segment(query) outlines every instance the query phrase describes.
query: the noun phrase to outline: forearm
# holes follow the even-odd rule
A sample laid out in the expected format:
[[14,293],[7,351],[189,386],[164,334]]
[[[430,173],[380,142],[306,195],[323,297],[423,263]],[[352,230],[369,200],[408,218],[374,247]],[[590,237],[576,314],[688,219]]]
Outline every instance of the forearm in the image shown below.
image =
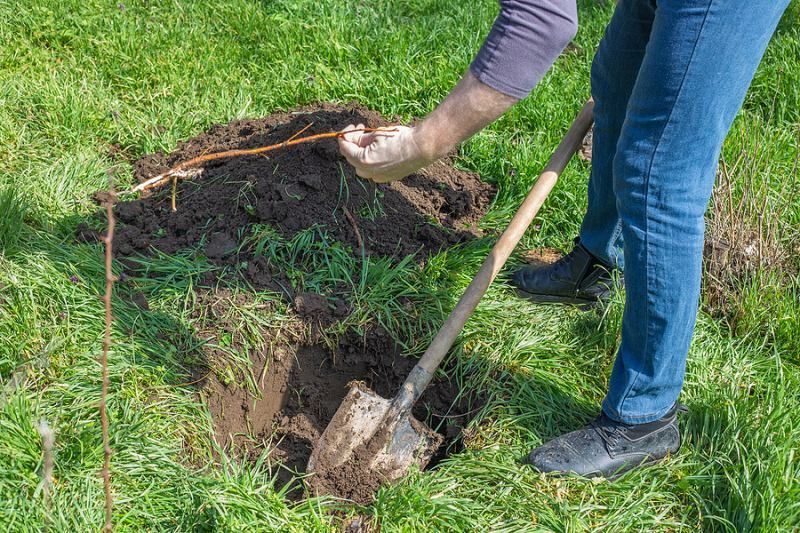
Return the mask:
[[416,127],[398,126],[386,131],[366,133],[362,131],[363,125],[349,125],[347,130],[354,130],[339,138],[340,151],[355,168],[359,176],[379,182],[386,182],[401,179],[443,156],[500,116],[531,90],[552,64],[575,33],[577,22],[574,0],[500,0],[501,10],[490,33],[467,73],[439,106]]
[[442,103],[415,128],[415,139],[426,159],[435,160],[452,150],[459,144],[496,119],[533,89],[577,31],[577,16],[575,0],[500,0],[500,12],[486,40],[463,78]]
[[415,129],[415,139],[426,159],[433,160],[438,159],[454,149],[461,143],[495,120],[516,103],[518,99],[498,91],[480,81],[468,70],[461,80],[445,99]]

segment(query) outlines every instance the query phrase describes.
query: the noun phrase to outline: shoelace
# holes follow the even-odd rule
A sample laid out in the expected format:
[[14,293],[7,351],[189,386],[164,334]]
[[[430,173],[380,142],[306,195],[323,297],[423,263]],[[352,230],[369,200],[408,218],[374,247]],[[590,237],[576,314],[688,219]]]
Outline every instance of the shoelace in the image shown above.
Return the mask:
[[[576,238],[575,246],[572,251],[565,255],[554,264],[554,277],[568,279],[574,276],[572,272],[573,267],[572,264],[579,249],[579,243]],[[585,277],[591,272],[598,268],[601,268],[609,272],[612,270],[609,268],[590,256],[589,259],[583,267],[581,272],[578,277],[580,281],[576,287],[577,292]]]
[[[621,437],[624,437],[633,426],[615,422],[602,413],[588,425],[594,429],[608,447],[614,447],[618,444]],[[675,413],[684,413],[688,412],[688,406],[678,403],[675,407]]]
[[624,436],[628,429],[625,425],[619,424],[612,421],[603,413],[591,422],[590,425],[597,433],[608,447],[613,447],[617,445],[621,436]]

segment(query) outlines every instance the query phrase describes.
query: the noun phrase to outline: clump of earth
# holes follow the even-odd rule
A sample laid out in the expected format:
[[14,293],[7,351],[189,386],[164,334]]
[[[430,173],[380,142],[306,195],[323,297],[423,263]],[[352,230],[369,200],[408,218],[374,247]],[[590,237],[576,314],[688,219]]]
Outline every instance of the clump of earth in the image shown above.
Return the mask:
[[[130,201],[119,202],[114,211],[120,224],[115,237],[115,255],[120,258],[151,254],[156,250],[169,254],[192,247],[217,266],[246,265],[241,273],[255,288],[273,288],[273,276],[281,277],[247,239],[253,225],[268,225],[286,239],[315,226],[356,254],[378,255],[399,258],[416,253],[422,257],[480,235],[476,223],[485,214],[494,192],[492,186],[481,181],[476,174],[456,169],[447,158],[403,180],[383,185],[359,178],[339,152],[335,138],[289,147],[261,155],[218,160],[204,164],[201,176],[179,181],[176,193],[176,211],[172,211],[172,187],[167,186]],[[323,105],[303,108],[258,119],[239,120],[215,127],[179,145],[171,154],[157,153],[142,157],[133,163],[134,177],[141,182],[197,155],[238,148],[254,148],[287,140],[303,129],[303,135],[342,130],[348,124],[361,123],[374,127],[397,123],[356,105],[339,106]],[[79,228],[79,236],[91,239],[93,233],[85,224]]]
[[[261,156],[232,158],[206,163],[200,176],[178,182],[175,198],[178,210],[172,211],[172,192],[169,186],[115,205],[118,227],[114,242],[115,256],[132,276],[140,275],[135,258],[160,253],[170,254],[189,249],[219,268],[212,277],[201,280],[200,301],[209,298],[218,303],[216,277],[234,274],[256,290],[282,290],[300,322],[331,325],[349,315],[345,293],[332,297],[292,286],[287,277],[249,237],[255,229],[268,228],[286,240],[314,227],[354,256],[381,256],[397,260],[413,253],[421,260],[445,248],[480,236],[476,224],[487,210],[495,190],[472,173],[456,169],[448,158],[399,182],[378,185],[358,177],[339,153],[335,138],[281,149]],[[266,452],[282,487],[290,483],[289,497],[302,498],[306,493],[296,477],[303,474],[313,447],[347,392],[349,383],[359,380],[387,399],[395,394],[416,361],[403,355],[389,335],[375,326],[366,335],[345,334],[334,349],[322,345],[317,337],[288,341],[287,337],[270,331],[263,349],[248,352],[257,389],[219,378],[213,358],[190,368],[199,394],[210,408],[217,443],[238,456],[254,460]],[[133,163],[134,177],[141,182],[197,155],[237,148],[252,148],[284,141],[303,129],[303,136],[340,129],[351,123],[377,127],[396,123],[358,105],[322,105],[212,127],[206,132],[179,144],[173,152],[145,155]],[[481,403],[460,394],[456,384],[440,378],[434,381],[414,409],[414,416],[440,434],[444,443],[431,465],[457,446],[462,431]],[[367,474],[361,479],[344,478],[332,491],[358,503],[369,503],[382,481]],[[77,237],[91,241],[99,235],[90,226],[103,227],[105,218],[100,214],[94,223],[79,225]],[[142,302],[132,301],[143,312],[150,312],[143,294]],[[228,326],[219,324],[220,335]]]

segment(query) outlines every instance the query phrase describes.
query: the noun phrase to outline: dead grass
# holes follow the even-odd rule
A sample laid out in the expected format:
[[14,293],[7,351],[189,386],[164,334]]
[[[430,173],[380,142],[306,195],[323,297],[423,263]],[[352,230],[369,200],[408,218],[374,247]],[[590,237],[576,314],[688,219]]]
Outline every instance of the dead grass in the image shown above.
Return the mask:
[[720,162],[707,225],[704,259],[705,308],[711,315],[729,318],[734,324],[742,309],[738,295],[742,284],[767,276],[773,279],[790,279],[798,274],[797,254],[800,250],[800,231],[791,224],[788,214],[798,196],[798,182],[797,175],[799,154],[789,175],[773,176],[769,165],[768,154],[761,139],[752,140],[752,146],[741,151],[732,163],[723,157]]

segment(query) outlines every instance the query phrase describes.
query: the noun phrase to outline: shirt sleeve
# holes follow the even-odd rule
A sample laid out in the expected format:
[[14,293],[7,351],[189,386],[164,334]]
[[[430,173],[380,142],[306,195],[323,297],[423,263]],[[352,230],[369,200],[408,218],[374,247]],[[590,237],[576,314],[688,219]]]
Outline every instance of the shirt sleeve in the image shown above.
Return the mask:
[[575,0],[500,0],[500,12],[482,47],[470,66],[472,73],[483,83],[505,94],[521,99],[528,95],[552,65],[577,32],[577,10]]

